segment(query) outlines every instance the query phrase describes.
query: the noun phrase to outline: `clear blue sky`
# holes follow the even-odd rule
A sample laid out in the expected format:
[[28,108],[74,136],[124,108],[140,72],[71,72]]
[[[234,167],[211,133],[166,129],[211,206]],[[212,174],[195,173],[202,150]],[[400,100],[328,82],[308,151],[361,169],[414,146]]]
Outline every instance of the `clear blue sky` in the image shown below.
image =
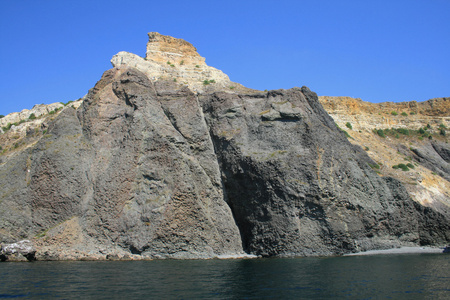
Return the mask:
[[103,72],[111,67],[110,58],[119,51],[126,51],[144,56],[148,32],[155,31],[190,41],[206,59],[207,64],[222,70],[233,80],[248,87],[262,90],[306,86],[320,95],[358,97],[371,102],[425,100],[436,97],[450,97],[450,0],[330,1],[326,0],[294,1],[233,1],[173,1],[59,0],[0,0],[0,115],[31,108],[34,104],[73,100],[83,96],[100,78]]

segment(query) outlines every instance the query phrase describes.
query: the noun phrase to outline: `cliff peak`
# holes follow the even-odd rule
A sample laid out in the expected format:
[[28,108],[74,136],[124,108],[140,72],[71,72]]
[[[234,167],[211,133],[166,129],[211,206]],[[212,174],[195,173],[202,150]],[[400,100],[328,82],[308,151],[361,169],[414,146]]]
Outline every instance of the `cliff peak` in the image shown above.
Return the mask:
[[196,48],[190,43],[184,40],[165,35],[155,32],[150,32],[146,50],[146,58],[131,53],[122,51],[112,57],[111,62],[115,68],[123,66],[135,68],[144,73],[151,82],[155,82],[159,80],[168,80],[173,81],[182,86],[186,86],[193,91],[202,93],[220,90],[231,92],[250,90],[237,83],[230,81],[229,77],[220,70],[210,66],[205,63],[205,58],[199,55]]
[[178,65],[190,63],[193,64],[205,65],[205,59],[199,55],[196,48],[190,43],[182,39],[175,38],[170,36],[162,35],[156,32],[149,32],[148,34],[149,40],[147,44],[146,60],[151,60],[162,63],[166,63],[168,61]]

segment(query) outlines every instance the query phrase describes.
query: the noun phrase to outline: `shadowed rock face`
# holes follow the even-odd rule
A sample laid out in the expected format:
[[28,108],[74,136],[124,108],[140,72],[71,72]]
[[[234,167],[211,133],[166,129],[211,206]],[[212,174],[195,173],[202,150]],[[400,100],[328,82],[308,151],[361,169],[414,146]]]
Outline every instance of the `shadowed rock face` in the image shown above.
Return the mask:
[[[201,98],[222,171],[227,198],[241,232],[244,249],[248,252],[261,255],[327,255],[359,250],[364,250],[411,242],[429,244],[430,240],[424,228],[415,205],[401,183],[391,178],[381,178],[368,165],[375,163],[359,148],[350,144],[318,102],[317,96],[306,88],[289,90],[270,91],[266,94],[246,95],[217,94]],[[434,242],[444,242],[448,237],[448,225],[444,222],[441,228],[432,233]],[[274,115],[277,107],[287,107],[296,112],[295,118],[285,112],[285,117],[270,119],[264,116],[268,114]],[[430,218],[432,223],[439,227],[440,221],[437,215]]]
[[[66,107],[49,122],[48,130],[38,141],[4,158],[0,170],[0,239],[3,244],[27,238],[35,241],[37,259],[98,258],[103,259],[124,257],[161,258],[206,258],[219,256],[251,254],[267,256],[330,255],[404,245],[439,245],[450,241],[449,216],[413,201],[402,184],[393,178],[378,176],[369,165],[374,163],[359,146],[351,145],[320,104],[316,94],[305,87],[265,92],[257,92],[246,89],[235,92],[214,87],[201,94],[194,93],[187,85],[164,79],[153,80],[136,68],[122,65],[107,71],[86,97],[80,108]],[[436,150],[445,161],[449,153],[436,146]]]

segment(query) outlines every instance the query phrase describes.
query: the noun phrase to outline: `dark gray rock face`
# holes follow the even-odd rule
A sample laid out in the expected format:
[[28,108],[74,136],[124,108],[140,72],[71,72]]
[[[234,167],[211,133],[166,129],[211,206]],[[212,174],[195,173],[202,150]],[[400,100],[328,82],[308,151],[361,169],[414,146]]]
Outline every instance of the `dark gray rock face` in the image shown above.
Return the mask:
[[397,180],[379,177],[367,164],[373,163],[363,150],[350,144],[318,102],[317,96],[306,88],[245,94],[228,93],[220,91],[199,95],[172,81],[150,82],[146,76],[133,68],[115,68],[106,72],[78,110],[67,107],[50,123],[47,134],[36,144],[7,158],[0,169],[0,240],[7,243],[30,237],[44,257],[60,258],[54,249],[84,251],[83,255],[99,255],[105,259],[133,255],[150,258],[204,258],[247,253],[266,256],[329,255],[410,244],[441,244],[450,241],[448,217],[413,202],[402,185]]
[[[177,90],[177,86],[163,83],[156,87],[139,71],[132,69],[114,69],[107,72],[93,89],[78,112],[70,108],[65,109],[51,125],[47,134],[37,145],[7,162],[1,175],[9,185],[3,190],[0,232],[8,233],[1,240],[14,240],[23,236],[37,236],[39,243],[61,247],[60,243],[72,239],[77,243],[69,243],[67,247],[102,251],[106,255],[119,249],[148,257],[205,258],[220,255],[242,255],[242,249],[240,236],[229,207],[224,200],[217,160],[202,113],[195,97],[189,90]],[[17,176],[6,180],[8,169],[17,172]]]
[[[367,165],[375,163],[359,148],[351,145],[319,104],[316,95],[306,88],[296,88],[286,91],[282,90],[256,95],[234,95],[223,93],[202,97],[202,102],[221,167],[227,199],[241,232],[244,249],[250,253],[267,256],[276,255],[326,255],[398,245],[402,243],[416,243],[425,244],[442,243],[450,237],[448,222],[442,222],[446,218],[438,214],[431,216],[420,210],[410,198],[403,186],[393,178],[381,178]],[[295,111],[295,118],[281,113],[280,106]],[[442,226],[432,236],[430,226]],[[424,224],[424,219],[428,220],[429,224]]]
[[438,141],[434,141],[430,143],[423,144],[421,148],[417,149],[411,149],[413,153],[413,158],[422,165],[431,170],[435,172],[450,182],[450,145]]

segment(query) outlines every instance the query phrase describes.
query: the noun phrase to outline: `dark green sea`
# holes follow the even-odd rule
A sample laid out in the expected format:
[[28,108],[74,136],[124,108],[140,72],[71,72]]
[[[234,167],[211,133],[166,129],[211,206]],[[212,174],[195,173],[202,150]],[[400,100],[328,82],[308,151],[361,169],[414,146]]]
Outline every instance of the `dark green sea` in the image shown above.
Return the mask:
[[47,299],[340,299],[450,299],[450,255],[440,254],[403,254],[401,255],[384,255],[320,258],[199,260],[126,261],[120,262],[43,262],[21,263],[0,263],[0,298]]

